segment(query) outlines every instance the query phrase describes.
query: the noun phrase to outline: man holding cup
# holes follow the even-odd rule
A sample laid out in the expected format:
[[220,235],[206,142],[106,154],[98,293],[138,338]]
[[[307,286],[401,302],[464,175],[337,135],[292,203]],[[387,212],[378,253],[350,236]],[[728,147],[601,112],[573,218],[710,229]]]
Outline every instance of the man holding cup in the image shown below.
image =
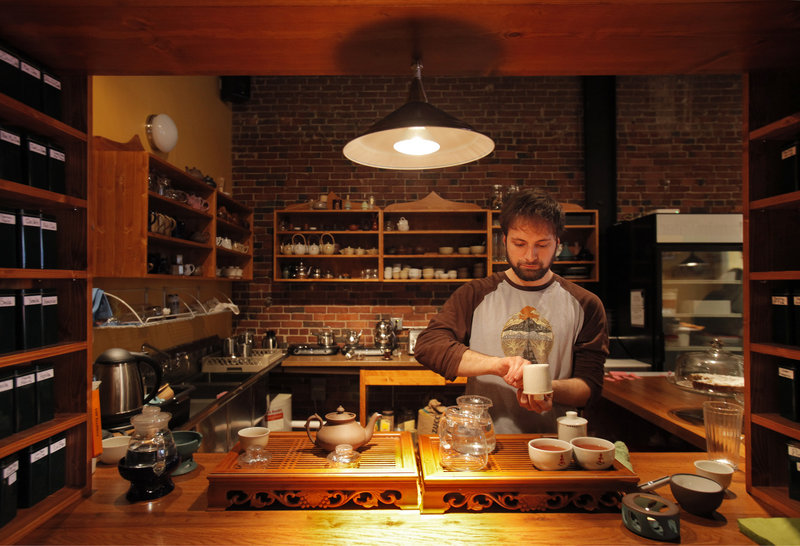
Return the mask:
[[[599,397],[602,390],[605,360],[608,354],[608,335],[604,308],[596,295],[552,272],[550,268],[557,254],[564,225],[564,215],[559,204],[546,193],[536,190],[523,190],[515,193],[504,203],[500,218],[509,269],[468,283],[457,289],[417,339],[414,355],[419,362],[449,379],[459,376],[468,377],[466,393],[488,396],[493,401],[492,416],[497,433],[556,432],[558,418],[568,410],[586,406]],[[523,370],[529,364],[549,364],[550,386],[523,385]],[[529,377],[542,376],[528,372]]]

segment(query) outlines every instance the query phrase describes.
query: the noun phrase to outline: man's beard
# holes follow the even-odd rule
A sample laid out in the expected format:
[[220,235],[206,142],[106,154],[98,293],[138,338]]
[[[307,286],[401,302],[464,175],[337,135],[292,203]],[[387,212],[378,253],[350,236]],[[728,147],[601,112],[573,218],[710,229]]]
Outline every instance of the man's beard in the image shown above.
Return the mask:
[[506,258],[512,269],[519,279],[528,282],[538,281],[544,277],[550,269],[555,257],[555,251],[551,259],[546,263],[541,263],[541,268],[534,270],[528,269],[524,269],[517,264],[519,263],[512,263],[506,251]]

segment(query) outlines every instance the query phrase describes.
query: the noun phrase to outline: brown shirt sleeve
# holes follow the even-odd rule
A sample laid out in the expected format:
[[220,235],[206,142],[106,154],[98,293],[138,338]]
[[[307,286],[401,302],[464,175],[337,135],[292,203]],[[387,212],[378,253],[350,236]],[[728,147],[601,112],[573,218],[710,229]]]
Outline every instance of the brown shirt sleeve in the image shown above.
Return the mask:
[[417,361],[449,380],[456,379],[461,358],[468,348],[474,310],[486,294],[495,288],[504,277],[504,273],[498,273],[489,277],[480,279],[463,285],[456,290],[446,302],[439,313],[430,322],[426,329],[419,334],[415,347],[415,356]]

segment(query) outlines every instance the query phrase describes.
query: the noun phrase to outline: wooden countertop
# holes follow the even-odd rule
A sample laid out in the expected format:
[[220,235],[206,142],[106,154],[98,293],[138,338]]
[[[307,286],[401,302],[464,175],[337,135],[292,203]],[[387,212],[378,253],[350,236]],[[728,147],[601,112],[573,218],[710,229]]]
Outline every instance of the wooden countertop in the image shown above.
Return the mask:
[[701,423],[687,420],[674,412],[684,410],[699,410],[702,416],[702,402],[713,398],[683,390],[669,383],[665,376],[650,376],[633,379],[623,379],[615,381],[604,381],[603,397],[632,412],[703,450],[706,449],[705,430]]
[[[54,517],[22,540],[23,544],[105,544],[124,545],[167,544],[407,544],[489,544],[507,541],[511,537],[524,537],[524,544],[631,544],[656,543],[628,531],[622,523],[620,513],[546,513],[459,513],[439,515],[423,515],[414,510],[284,510],[207,512],[207,474],[225,455],[220,453],[195,454],[199,469],[175,478],[176,490],[161,499],[148,503],[129,504],[124,496],[129,484],[120,477],[115,466],[99,465],[94,475],[92,495]],[[736,473],[727,497],[713,519],[680,512],[681,544],[751,544],[750,540],[738,531],[737,517],[770,517],[770,513],[745,492],[745,475],[741,470]],[[631,460],[642,482],[678,472],[691,472],[698,453],[632,453]],[[668,486],[657,490],[658,494],[673,500]]]

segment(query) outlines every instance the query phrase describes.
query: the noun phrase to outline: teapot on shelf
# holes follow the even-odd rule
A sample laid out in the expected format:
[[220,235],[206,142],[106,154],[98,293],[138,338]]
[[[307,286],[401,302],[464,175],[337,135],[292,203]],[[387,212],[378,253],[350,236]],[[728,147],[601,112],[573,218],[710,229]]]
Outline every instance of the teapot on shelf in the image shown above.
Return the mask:
[[[328,451],[334,451],[337,445],[350,444],[355,450],[370,441],[373,435],[375,424],[380,415],[377,411],[371,416],[365,428],[356,422],[356,417],[354,413],[345,411],[342,406],[338,406],[337,411],[326,414],[324,424],[321,417],[317,414],[310,416],[305,423],[305,428],[309,440],[317,446]],[[310,427],[313,421],[318,421],[321,426],[313,438]]]

